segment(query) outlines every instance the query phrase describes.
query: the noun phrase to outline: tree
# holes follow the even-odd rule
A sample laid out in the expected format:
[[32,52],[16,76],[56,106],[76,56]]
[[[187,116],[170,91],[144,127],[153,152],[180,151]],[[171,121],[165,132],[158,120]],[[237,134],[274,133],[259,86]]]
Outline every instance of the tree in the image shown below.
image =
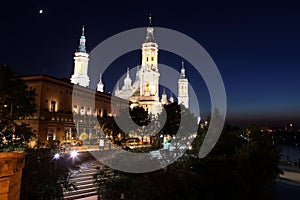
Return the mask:
[[[120,110],[120,114],[116,117],[117,123],[116,122],[114,118],[109,116],[107,117],[98,118],[102,131],[106,134],[112,134],[113,138],[117,137],[120,132],[124,137],[124,133],[129,133],[133,130],[135,130],[133,127],[129,126],[128,119],[130,122],[132,121],[137,125],[141,127],[146,125],[150,123],[151,115],[141,107],[134,107],[134,108],[127,108]],[[129,109],[129,116],[128,113],[128,109]],[[121,128],[119,126],[120,124]]]
[[6,65],[2,65],[0,68],[0,151],[8,151],[21,150],[27,147],[28,142],[35,136],[27,124],[21,123],[18,120],[27,118],[31,117],[36,110],[35,95],[35,91],[28,88],[24,81],[20,79],[14,71],[10,67]]
[[116,123],[113,117],[109,116],[105,117],[98,118],[99,123],[100,127],[100,133],[98,134],[112,134],[113,138],[117,137],[118,134],[123,132]]
[[[250,141],[242,137],[240,128],[233,126],[226,126],[223,131],[219,140],[211,153],[204,158],[200,159],[194,156],[193,151],[188,151],[186,154],[164,169],[142,174],[133,174],[114,171],[114,177],[107,179],[100,178],[105,177],[105,173],[100,172],[95,176],[99,194],[106,199],[119,199],[122,194],[127,199],[237,199],[272,199],[272,189],[274,181],[280,172],[278,167],[279,153],[274,145],[273,145],[269,136],[258,133],[252,137]],[[202,135],[198,135],[194,143],[203,142]],[[197,149],[199,151],[200,146],[193,144]]]
[[142,107],[135,107],[129,110],[129,111],[131,118],[136,124],[140,126],[144,126],[148,125],[151,119],[150,120],[150,116],[148,112]]
[[88,153],[82,154],[75,159],[70,159],[69,154],[61,154],[59,159],[54,159],[53,154],[53,149],[47,148],[28,148],[25,152],[25,167],[23,168],[20,199],[25,200],[46,200],[63,199],[63,190],[69,191],[76,190],[79,183],[73,182],[69,181],[72,171],[79,170],[79,164],[87,161],[88,160],[92,159],[92,155]]
[[158,116],[159,121],[163,121],[160,119],[165,118],[166,118],[166,121],[161,131],[161,134],[166,135],[171,135],[171,136],[175,135],[178,131],[181,118],[181,110],[180,105],[179,105],[176,103],[170,103],[172,104],[164,105],[164,108],[166,112],[163,112],[160,114]]

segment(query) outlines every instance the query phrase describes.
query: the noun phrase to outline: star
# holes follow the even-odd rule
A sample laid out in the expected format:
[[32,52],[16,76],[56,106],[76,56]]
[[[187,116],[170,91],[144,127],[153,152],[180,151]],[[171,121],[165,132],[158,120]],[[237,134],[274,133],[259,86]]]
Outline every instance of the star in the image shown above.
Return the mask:
[[39,14],[43,14],[43,10],[41,8],[39,11]]

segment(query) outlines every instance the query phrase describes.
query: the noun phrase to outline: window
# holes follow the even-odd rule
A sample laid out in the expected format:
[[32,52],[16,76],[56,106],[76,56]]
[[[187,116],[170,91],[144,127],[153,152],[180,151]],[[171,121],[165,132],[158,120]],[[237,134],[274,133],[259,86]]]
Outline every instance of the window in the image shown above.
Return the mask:
[[57,111],[56,110],[56,101],[51,101],[50,107],[50,111],[53,112]]
[[80,113],[81,115],[85,115],[85,111],[84,106],[81,106]]
[[65,134],[63,138],[66,140],[74,139],[72,137],[72,128],[70,127],[64,127],[64,134]]
[[48,130],[47,136],[47,140],[56,140],[56,128],[54,127],[49,127]]
[[151,60],[154,61],[154,57],[152,57]]
[[89,106],[87,109],[87,115],[91,115],[91,110]]
[[73,113],[74,113],[78,114],[78,110],[77,105],[74,105],[73,108]]

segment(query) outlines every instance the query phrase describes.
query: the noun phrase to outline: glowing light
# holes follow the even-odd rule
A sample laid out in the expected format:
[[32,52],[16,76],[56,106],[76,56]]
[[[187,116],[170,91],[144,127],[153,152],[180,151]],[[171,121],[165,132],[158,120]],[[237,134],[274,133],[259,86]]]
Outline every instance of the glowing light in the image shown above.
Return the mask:
[[60,154],[58,153],[57,152],[54,156],[54,159],[59,159],[60,158]]
[[43,10],[41,8],[39,11],[39,14],[43,14]]
[[75,158],[79,155],[78,154],[77,150],[73,150],[73,152],[72,150],[70,154],[71,158]]

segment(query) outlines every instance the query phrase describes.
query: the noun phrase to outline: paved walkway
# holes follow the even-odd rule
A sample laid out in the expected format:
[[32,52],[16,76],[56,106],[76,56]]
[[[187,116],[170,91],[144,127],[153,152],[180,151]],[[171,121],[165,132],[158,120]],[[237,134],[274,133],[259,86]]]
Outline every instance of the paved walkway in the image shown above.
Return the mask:
[[297,165],[295,165],[286,161],[282,161],[279,166],[282,171],[284,171],[284,174],[282,175],[276,180],[275,187],[277,194],[278,198],[283,200],[288,199],[295,199],[295,197],[300,197],[300,167]]
[[284,174],[279,176],[278,181],[280,181],[285,182],[292,185],[300,187],[300,169],[299,165],[297,165],[284,161],[282,161],[279,166],[282,171],[284,171]]
[[93,196],[92,196],[79,199],[77,200],[97,200],[97,195]]

